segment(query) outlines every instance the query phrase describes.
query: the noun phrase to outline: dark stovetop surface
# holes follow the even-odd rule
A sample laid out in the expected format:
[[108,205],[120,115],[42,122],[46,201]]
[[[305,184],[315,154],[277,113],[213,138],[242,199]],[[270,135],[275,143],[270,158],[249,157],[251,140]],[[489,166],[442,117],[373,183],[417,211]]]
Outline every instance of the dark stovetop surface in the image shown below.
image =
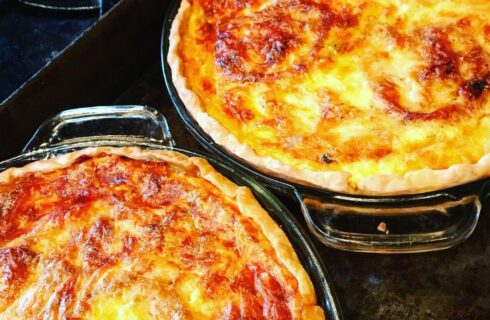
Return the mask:
[[0,0],[0,102],[6,98],[46,64],[59,54],[64,48],[93,24],[97,20],[99,15],[98,11],[66,14],[54,11],[34,9],[15,0]]

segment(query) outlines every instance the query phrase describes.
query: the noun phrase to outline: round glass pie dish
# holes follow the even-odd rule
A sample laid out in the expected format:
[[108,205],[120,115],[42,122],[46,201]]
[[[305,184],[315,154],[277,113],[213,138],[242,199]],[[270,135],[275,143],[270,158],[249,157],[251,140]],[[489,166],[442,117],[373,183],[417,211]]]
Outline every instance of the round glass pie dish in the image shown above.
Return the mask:
[[174,1],[168,11],[162,35],[162,66],[168,91],[181,118],[193,135],[212,153],[254,175],[262,182],[274,190],[285,195],[296,194],[295,198],[302,197],[300,204],[310,229],[321,241],[333,247],[347,250],[356,251],[384,253],[415,252],[438,250],[450,247],[463,241],[471,235],[477,223],[481,209],[481,204],[488,193],[489,185],[486,179],[447,189],[424,193],[409,195],[381,196],[370,196],[340,193],[285,180],[265,173],[250,163],[237,157],[215,142],[194,119],[182,101],[173,83],[171,71],[167,61],[170,28],[181,1]]
[[138,106],[109,106],[77,109],[66,111],[46,121],[38,130],[20,155],[10,159],[0,162],[0,171],[13,167],[19,167],[34,161],[50,158],[62,154],[91,147],[109,146],[114,147],[126,147],[133,146],[145,149],[174,150],[189,156],[197,156],[205,158],[216,169],[237,184],[249,187],[262,206],[281,227],[287,236],[314,285],[318,303],[331,320],[342,319],[340,311],[323,263],[311,240],[288,210],[267,190],[247,175],[214,158],[183,149],[175,148],[167,123],[163,116],[152,108]]

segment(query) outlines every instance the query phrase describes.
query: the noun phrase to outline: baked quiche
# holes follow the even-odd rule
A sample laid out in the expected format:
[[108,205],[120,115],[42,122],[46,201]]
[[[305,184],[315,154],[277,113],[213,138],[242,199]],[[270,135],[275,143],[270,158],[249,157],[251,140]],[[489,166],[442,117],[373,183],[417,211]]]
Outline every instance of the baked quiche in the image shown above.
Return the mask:
[[7,319],[256,319],[324,319],[323,311],[317,304],[312,284],[285,235],[246,187],[239,187],[221,175],[202,158],[189,157],[173,151],[147,151],[135,148],[94,148],[32,163],[22,168],[8,169],[0,175],[0,319]]
[[380,0],[362,1],[340,0],[183,0],[171,27],[168,57],[174,85],[186,107],[202,128],[218,143],[234,154],[262,170],[298,182],[345,193],[381,195],[418,193],[452,186],[479,179],[490,175],[490,6],[490,0]]

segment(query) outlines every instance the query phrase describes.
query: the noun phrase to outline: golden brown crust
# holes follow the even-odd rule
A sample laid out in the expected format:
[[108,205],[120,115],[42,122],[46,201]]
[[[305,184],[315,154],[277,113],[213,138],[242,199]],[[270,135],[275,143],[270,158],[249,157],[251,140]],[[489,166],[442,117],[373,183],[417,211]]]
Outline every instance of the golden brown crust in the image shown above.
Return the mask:
[[267,237],[272,244],[279,258],[291,273],[295,275],[299,283],[299,289],[305,300],[305,304],[310,306],[303,311],[303,319],[324,319],[323,310],[316,305],[316,298],[312,284],[307,274],[299,261],[297,256],[291,244],[284,233],[269,215],[256,200],[249,188],[245,187],[239,187],[218,172],[203,158],[189,158],[192,163],[199,167],[202,176],[216,186],[227,195],[235,198],[241,212],[245,215],[251,218],[260,225],[262,231]]
[[324,319],[323,310],[316,305],[316,299],[314,289],[310,279],[301,264],[292,246],[284,233],[257,201],[250,190],[245,187],[239,187],[215,170],[205,159],[196,157],[188,157],[179,152],[164,150],[148,150],[132,147],[121,148],[103,147],[96,147],[61,155],[50,159],[37,161],[20,168],[12,168],[0,173],[0,184],[7,184],[14,180],[31,173],[48,172],[69,167],[79,159],[87,156],[92,157],[103,154],[112,154],[134,159],[143,160],[163,161],[179,165],[185,168],[198,167],[201,177],[211,183],[227,196],[234,198],[241,213],[250,218],[259,225],[263,233],[272,245],[280,261],[298,281],[298,287],[304,303],[303,319]]
[[[305,183],[339,192],[379,195],[391,195],[420,193],[449,187],[462,184],[490,176],[490,153],[484,154],[476,163],[466,164],[456,164],[444,169],[429,169],[415,170],[402,174],[380,174],[368,176],[354,186],[349,183],[350,173],[342,170],[336,171],[315,171],[298,168],[267,156],[258,155],[255,150],[245,143],[240,142],[226,127],[206,112],[197,94],[191,90],[183,72],[183,62],[179,54],[178,47],[181,41],[181,33],[185,31],[183,22],[190,8],[189,0],[183,0],[177,15],[173,22],[170,34],[170,45],[167,59],[172,71],[172,79],[180,97],[189,111],[204,130],[210,135],[212,139],[232,153],[245,160],[261,170],[290,180]],[[443,76],[443,72],[436,63],[433,73]],[[440,56],[436,53],[431,56],[432,61]]]

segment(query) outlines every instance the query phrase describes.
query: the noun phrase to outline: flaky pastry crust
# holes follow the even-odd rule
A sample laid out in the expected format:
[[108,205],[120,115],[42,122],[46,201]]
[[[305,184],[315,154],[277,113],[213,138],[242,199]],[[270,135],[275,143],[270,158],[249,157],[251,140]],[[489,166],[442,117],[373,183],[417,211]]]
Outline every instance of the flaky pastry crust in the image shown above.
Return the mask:
[[190,113],[206,133],[210,135],[212,139],[231,153],[248,162],[260,170],[285,179],[322,188],[344,193],[374,195],[378,196],[412,194],[438,190],[463,184],[490,176],[490,152],[484,155],[474,164],[455,164],[446,169],[426,169],[410,171],[404,174],[394,174],[372,175],[365,178],[354,186],[349,183],[350,173],[346,171],[314,171],[297,168],[278,160],[257,154],[255,150],[245,143],[240,142],[231,132],[216,119],[212,117],[206,112],[200,99],[196,93],[191,90],[183,73],[183,63],[178,51],[184,19],[190,8],[189,0],[182,0],[181,5],[171,27],[169,39],[170,44],[167,59],[172,71],[172,80],[181,100]]
[[261,206],[255,198],[249,188],[237,185],[215,170],[205,159],[197,157],[189,157],[179,152],[166,150],[151,150],[134,147],[117,148],[109,147],[95,147],[61,155],[45,160],[36,161],[19,168],[10,168],[0,173],[0,184],[7,184],[15,179],[31,173],[48,172],[66,168],[70,166],[82,157],[95,157],[102,154],[113,154],[139,160],[163,161],[181,166],[185,168],[198,167],[201,177],[214,185],[227,196],[234,198],[241,213],[250,218],[259,226],[262,232],[271,243],[280,261],[298,281],[298,288],[303,299],[304,307],[302,314],[303,320],[318,320],[325,319],[322,308],[316,305],[316,295],[311,280],[301,264],[292,246],[284,232]]

